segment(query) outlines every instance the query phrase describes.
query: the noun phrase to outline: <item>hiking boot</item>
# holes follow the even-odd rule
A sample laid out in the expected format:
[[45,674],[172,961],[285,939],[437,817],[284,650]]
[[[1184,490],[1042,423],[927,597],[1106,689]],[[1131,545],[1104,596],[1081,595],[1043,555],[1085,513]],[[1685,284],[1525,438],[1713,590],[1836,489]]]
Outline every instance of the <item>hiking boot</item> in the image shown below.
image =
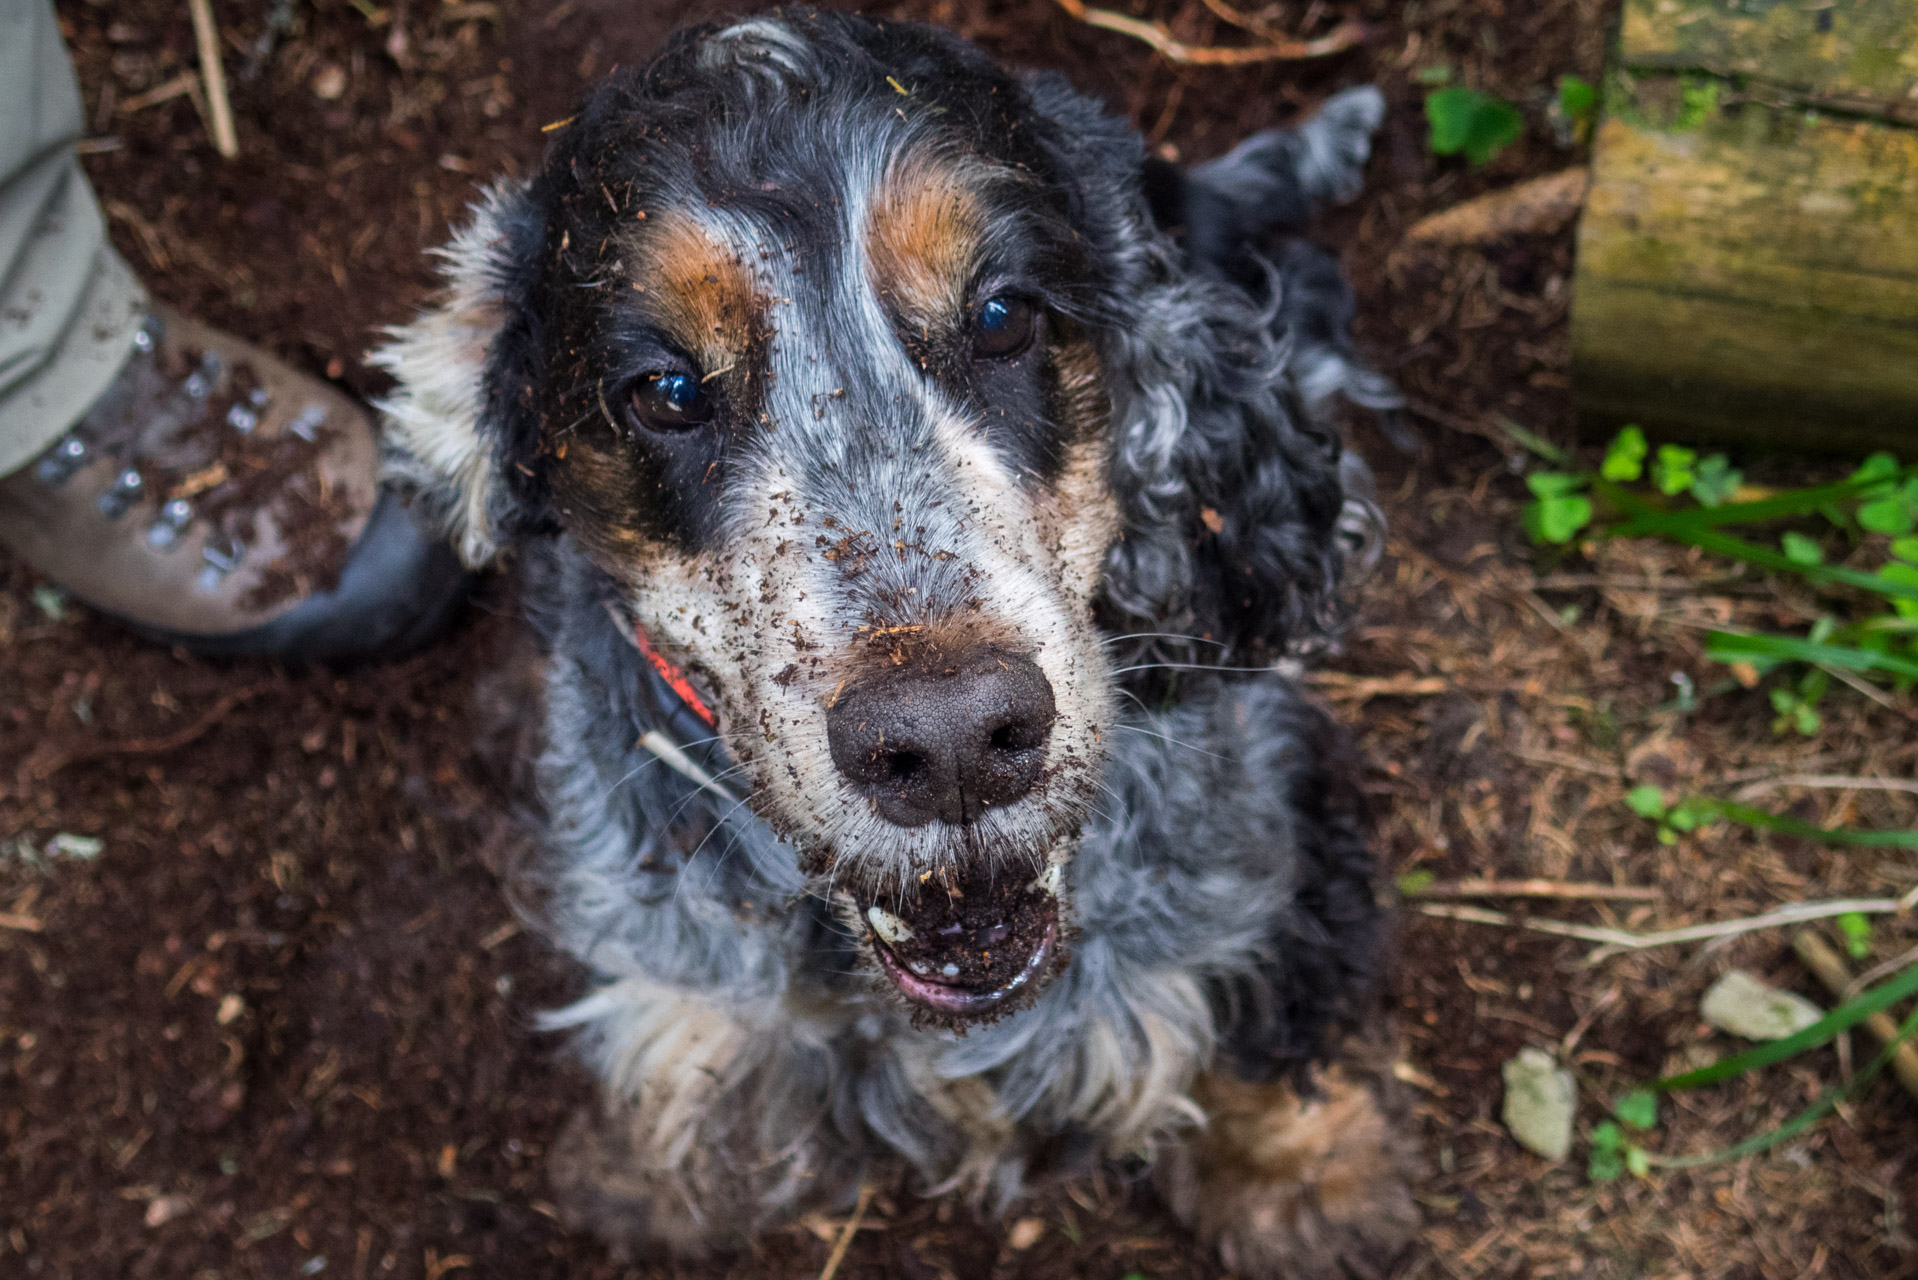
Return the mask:
[[425,641],[450,617],[465,594],[466,578],[443,541],[416,526],[400,496],[378,484],[378,447],[368,412],[348,397],[246,342],[160,307],[140,330],[125,368],[79,423],[32,462],[0,480],[0,544],[101,612],[152,638],[211,655],[265,654],[301,664],[393,656]]

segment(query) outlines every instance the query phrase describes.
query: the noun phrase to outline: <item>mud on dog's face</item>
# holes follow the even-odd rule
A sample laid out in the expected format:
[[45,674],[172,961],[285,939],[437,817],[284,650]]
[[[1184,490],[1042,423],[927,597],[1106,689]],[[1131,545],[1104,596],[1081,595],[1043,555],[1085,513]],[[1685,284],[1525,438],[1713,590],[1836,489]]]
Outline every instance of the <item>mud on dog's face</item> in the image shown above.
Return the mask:
[[546,170],[525,195],[514,262],[526,296],[492,348],[489,388],[533,448],[503,479],[575,540],[615,585],[615,608],[703,691],[760,811],[874,937],[876,958],[910,999],[952,1017],[981,1013],[1030,986],[1057,947],[1059,870],[1094,796],[1114,693],[1090,610],[1119,518],[1107,484],[1106,402],[1097,353],[1078,315],[1091,268],[1060,173],[1033,133],[1022,87],[963,46],[832,66],[778,20],[689,35],[675,56],[601,90],[564,130]]

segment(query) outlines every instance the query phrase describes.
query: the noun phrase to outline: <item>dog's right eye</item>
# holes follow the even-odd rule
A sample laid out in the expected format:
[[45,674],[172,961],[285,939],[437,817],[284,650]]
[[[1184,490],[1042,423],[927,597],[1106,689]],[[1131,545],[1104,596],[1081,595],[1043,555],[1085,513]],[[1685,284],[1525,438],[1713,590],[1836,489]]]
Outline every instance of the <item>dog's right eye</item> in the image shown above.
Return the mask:
[[664,372],[647,375],[635,386],[630,399],[630,412],[637,424],[653,431],[667,432],[688,429],[705,423],[711,419],[713,406],[699,379],[688,373]]

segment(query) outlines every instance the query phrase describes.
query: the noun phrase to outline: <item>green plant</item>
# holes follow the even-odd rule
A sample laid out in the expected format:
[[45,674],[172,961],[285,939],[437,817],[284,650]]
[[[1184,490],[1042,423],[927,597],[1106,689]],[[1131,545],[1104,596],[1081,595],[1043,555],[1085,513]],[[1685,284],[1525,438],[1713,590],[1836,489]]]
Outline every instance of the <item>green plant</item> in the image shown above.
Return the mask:
[[1556,107],[1557,117],[1570,141],[1582,141],[1589,136],[1596,115],[1597,93],[1593,85],[1579,77],[1570,74],[1559,77]]
[[1463,154],[1473,166],[1484,165],[1524,133],[1524,117],[1512,104],[1478,91],[1457,85],[1433,90],[1425,97],[1425,113],[1429,124],[1428,147],[1435,155],[1448,156]]
[[1588,1177],[1595,1182],[1613,1181],[1628,1172],[1636,1177],[1645,1177],[1650,1170],[1651,1154],[1628,1135],[1634,1132],[1646,1132],[1656,1127],[1658,1116],[1658,1100],[1655,1091],[1640,1089],[1626,1095],[1612,1105],[1612,1114],[1616,1119],[1602,1122],[1593,1128],[1587,1169]]
[[[1566,454],[1514,429],[1512,437],[1553,464],[1526,478],[1534,498],[1523,512],[1527,531],[1540,545],[1564,545],[1580,539],[1656,536],[1764,570],[1798,576],[1828,597],[1835,609],[1801,634],[1712,631],[1706,637],[1706,656],[1761,677],[1793,663],[1815,668],[1769,690],[1777,733],[1815,734],[1821,722],[1818,708],[1833,672],[1880,679],[1902,692],[1918,682],[1918,474],[1886,453],[1873,454],[1845,481],[1740,500],[1744,476],[1721,454],[1705,455],[1667,442],[1653,450],[1638,427],[1626,427],[1613,439],[1596,471],[1573,470]],[[1785,521],[1800,523],[1762,541],[1730,532],[1737,525],[1757,528]],[[1835,534],[1851,544],[1835,555],[1830,547]]]
[[1668,806],[1661,788],[1646,785],[1633,788],[1626,796],[1626,804],[1640,816],[1657,823],[1660,843],[1675,844],[1680,833],[1689,833],[1715,821],[1728,821],[1755,829],[1841,846],[1918,848],[1918,829],[1887,829],[1825,828],[1785,815],[1707,796],[1689,795]]
[[1889,1063],[1897,1047],[1918,1031],[1918,1011],[1900,1023],[1895,1038],[1869,1064],[1846,1080],[1825,1090],[1816,1101],[1782,1124],[1720,1150],[1689,1156],[1666,1156],[1645,1148],[1625,1131],[1647,1132],[1656,1126],[1659,1094],[1705,1087],[1755,1071],[1818,1048],[1868,1018],[1918,993],[1918,963],[1883,983],[1847,1000],[1820,1020],[1796,1034],[1727,1057],[1697,1070],[1667,1077],[1626,1095],[1611,1109],[1617,1120],[1601,1123],[1592,1130],[1588,1175],[1595,1181],[1611,1181],[1628,1171],[1642,1177],[1653,1168],[1692,1168],[1751,1155],[1786,1141],[1816,1124],[1846,1099],[1866,1087]]

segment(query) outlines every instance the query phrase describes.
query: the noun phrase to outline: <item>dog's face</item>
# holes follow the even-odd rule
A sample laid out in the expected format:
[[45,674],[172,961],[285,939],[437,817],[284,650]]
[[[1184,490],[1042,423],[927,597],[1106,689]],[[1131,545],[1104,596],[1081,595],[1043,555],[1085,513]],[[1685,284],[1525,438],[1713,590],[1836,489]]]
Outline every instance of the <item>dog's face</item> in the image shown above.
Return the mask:
[[[1118,691],[1095,615],[1127,517],[1115,478],[1113,326],[1126,321],[1113,226],[1134,211],[1099,210],[1063,124],[1035,108],[1032,90],[959,41],[917,29],[797,12],[685,35],[645,71],[605,85],[561,132],[548,166],[485,246],[506,285],[466,307],[488,347],[488,404],[476,407],[483,442],[462,500],[522,525],[562,528],[613,584],[615,611],[703,692],[760,815],[780,831],[871,940],[877,966],[915,1006],[952,1021],[998,1012],[1039,987],[1061,949],[1063,868],[1095,798]],[[1189,524],[1198,499],[1161,484],[1160,505]],[[1222,518],[1207,506],[1203,526],[1175,532],[1202,539]]]

